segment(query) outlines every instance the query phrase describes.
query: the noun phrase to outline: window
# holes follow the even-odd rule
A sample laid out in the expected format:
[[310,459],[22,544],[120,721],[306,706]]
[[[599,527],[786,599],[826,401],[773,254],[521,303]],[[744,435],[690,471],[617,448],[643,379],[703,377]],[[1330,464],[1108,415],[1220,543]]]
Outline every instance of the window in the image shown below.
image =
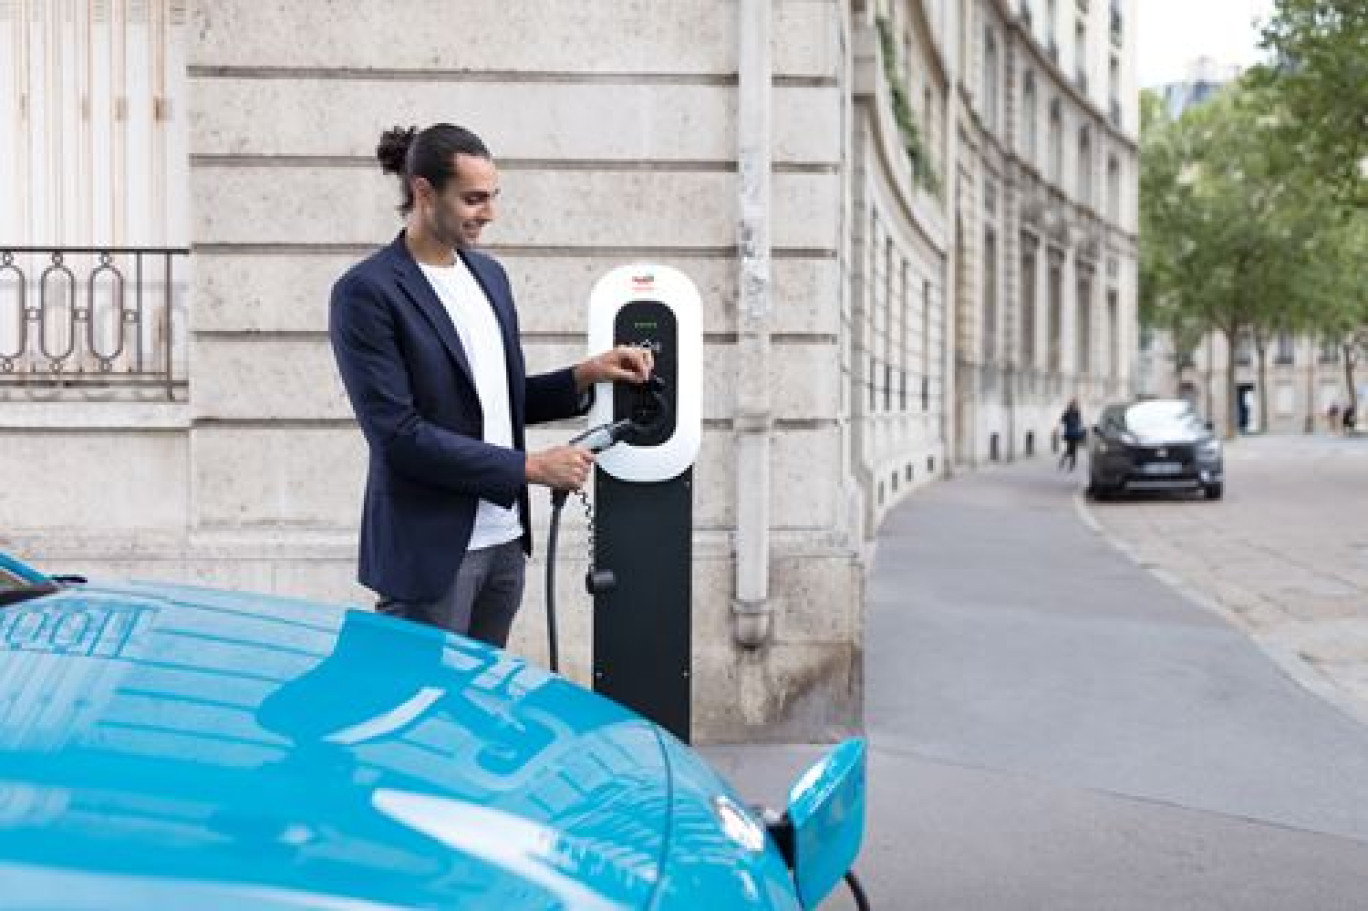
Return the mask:
[[1036,164],[1038,123],[1036,107],[1036,90],[1034,74],[1028,70],[1023,77],[1023,84],[1021,110],[1021,131],[1022,143],[1021,150],[1024,158],[1032,164]]
[[1235,354],[1235,363],[1238,365],[1250,365],[1252,362],[1253,342],[1252,333],[1246,329],[1240,331],[1236,339]]
[[1283,331],[1278,333],[1276,342],[1275,363],[1289,365],[1294,363],[1294,338],[1290,332]]
[[1076,374],[1083,375],[1090,373],[1092,369],[1091,358],[1092,339],[1091,310],[1091,280],[1086,274],[1080,276],[1077,283]]
[[1037,244],[1035,238],[1023,232],[1021,239],[1020,288],[1021,314],[1021,362],[1024,369],[1034,370],[1036,365],[1036,274]]
[[1121,375],[1121,358],[1119,308],[1118,293],[1114,290],[1108,290],[1107,297],[1108,368],[1110,377],[1114,379],[1119,379]]
[[1049,371],[1058,374],[1062,369],[1062,257],[1051,253],[1048,272],[1048,317],[1047,321],[1048,359]]
[[1114,126],[1121,127],[1121,119],[1120,62],[1118,57],[1114,54],[1109,57],[1108,78],[1108,94],[1110,110],[1110,118]]
[[1093,167],[1090,132],[1086,127],[1079,131],[1077,169],[1077,191],[1079,201],[1085,206],[1090,207],[1094,206],[1093,193]]
[[984,44],[982,99],[984,119],[990,130],[997,131],[999,127],[999,97],[998,86],[1000,81],[998,57],[997,41],[992,29],[985,29]]
[[907,409],[907,396],[908,376],[911,357],[911,345],[913,294],[910,279],[910,265],[907,259],[902,259],[900,273],[900,294],[898,346],[898,373],[899,377],[898,408],[904,413]]
[[1048,175],[1051,181],[1057,186],[1062,182],[1062,154],[1063,126],[1060,100],[1056,98],[1052,101],[1050,109],[1048,163]]
[[1276,386],[1275,401],[1275,409],[1278,416],[1289,417],[1295,414],[1296,398],[1296,390],[1291,384],[1281,383]]
[[188,150],[184,50],[186,10],[184,0],[145,0],[135,3],[0,3],[0,182],[6,202],[0,206],[0,241],[7,265],[0,273],[0,398],[64,395],[105,399],[182,398],[185,387],[185,292],[188,270]]
[[1087,30],[1085,20],[1079,19],[1076,24],[1075,35],[1075,46],[1074,50],[1075,58],[1076,81],[1083,92],[1087,93]]
[[996,360],[998,349],[998,337],[997,256],[995,231],[990,227],[985,229],[984,242],[983,284],[983,355],[985,364],[991,364]]
[[1325,338],[1320,341],[1318,359],[1321,364],[1331,364],[1338,363],[1340,356],[1340,349],[1338,343],[1333,339],[1329,338]]
[[936,146],[936,122],[932,87],[928,84],[923,89],[922,120],[920,126],[925,147],[932,167],[936,167],[938,158]]
[[893,242],[889,240],[887,248],[887,290],[885,300],[883,351],[883,409],[890,412],[893,408],[894,376],[898,366],[897,361],[899,350],[900,322],[903,294],[897,284],[904,276],[905,266],[896,252]]
[[924,280],[923,284],[922,305],[922,385],[921,389],[922,407],[923,412],[929,411],[930,399],[930,379],[932,372],[931,338],[932,288],[930,280]]
[[1119,161],[1115,155],[1108,156],[1107,171],[1107,215],[1113,222],[1121,222],[1121,177]]

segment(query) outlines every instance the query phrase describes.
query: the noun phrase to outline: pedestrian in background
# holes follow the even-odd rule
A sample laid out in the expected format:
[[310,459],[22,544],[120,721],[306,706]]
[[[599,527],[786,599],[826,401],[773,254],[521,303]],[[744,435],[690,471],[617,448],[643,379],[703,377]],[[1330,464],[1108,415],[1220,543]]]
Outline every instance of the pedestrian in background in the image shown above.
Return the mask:
[[452,124],[438,124],[423,130],[396,128],[383,134],[376,152],[383,171],[400,180],[405,225],[393,242],[349,270],[332,289],[329,332],[341,376],[370,453],[359,547],[359,582],[378,594],[377,610],[504,646],[521,599],[530,540],[528,484],[569,491],[583,486],[594,459],[588,450],[566,445],[526,453],[524,425],[574,416],[588,410],[594,383],[649,380],[653,357],[642,348],[620,346],[564,369],[526,376],[511,285],[500,262],[474,250],[484,227],[493,220],[500,181],[491,154],[476,134]]
[[1062,470],[1067,465],[1069,471],[1075,471],[1078,444],[1084,439],[1086,432],[1084,428],[1082,416],[1076,398],[1072,398],[1069,402],[1060,419],[1063,429],[1063,436],[1065,447],[1057,466]]

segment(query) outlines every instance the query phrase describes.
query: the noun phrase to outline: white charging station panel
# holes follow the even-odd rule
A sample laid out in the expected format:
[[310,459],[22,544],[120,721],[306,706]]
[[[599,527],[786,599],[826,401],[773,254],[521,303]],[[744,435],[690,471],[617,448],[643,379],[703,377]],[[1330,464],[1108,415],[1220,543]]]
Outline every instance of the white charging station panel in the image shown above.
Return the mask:
[[[588,342],[591,355],[621,344],[636,344],[652,348],[658,374],[666,383],[662,394],[668,404],[667,420],[646,443],[638,444],[624,440],[598,456],[597,466],[619,480],[638,482],[664,481],[679,476],[697,460],[701,439],[702,340],[701,303],[697,288],[687,276],[670,266],[632,263],[609,271],[595,285],[590,297]],[[589,418],[590,424],[607,424],[623,417],[623,397],[633,394],[621,384],[599,383]]]

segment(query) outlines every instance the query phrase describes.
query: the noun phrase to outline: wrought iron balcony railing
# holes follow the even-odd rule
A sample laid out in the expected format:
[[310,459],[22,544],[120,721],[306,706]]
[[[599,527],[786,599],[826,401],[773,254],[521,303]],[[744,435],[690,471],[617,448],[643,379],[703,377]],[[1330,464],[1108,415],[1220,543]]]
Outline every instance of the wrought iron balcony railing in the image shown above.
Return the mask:
[[185,286],[189,249],[145,247],[77,247],[0,245],[0,399],[60,397],[65,390],[86,398],[177,399],[185,391],[184,334]]

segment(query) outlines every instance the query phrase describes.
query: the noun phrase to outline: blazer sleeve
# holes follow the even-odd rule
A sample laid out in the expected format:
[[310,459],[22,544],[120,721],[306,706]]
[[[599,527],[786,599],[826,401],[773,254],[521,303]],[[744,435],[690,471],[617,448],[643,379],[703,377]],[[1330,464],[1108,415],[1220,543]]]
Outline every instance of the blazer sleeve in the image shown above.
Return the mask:
[[594,400],[594,390],[592,386],[583,396],[577,392],[572,367],[527,377],[525,382],[526,424],[535,424],[579,416],[588,412]]
[[372,450],[389,469],[411,481],[485,499],[506,507],[513,505],[525,483],[525,456],[517,450],[494,446],[428,421],[416,410],[392,312],[383,292],[361,275],[350,273],[335,284],[330,303],[329,335],[342,379],[360,427]]

